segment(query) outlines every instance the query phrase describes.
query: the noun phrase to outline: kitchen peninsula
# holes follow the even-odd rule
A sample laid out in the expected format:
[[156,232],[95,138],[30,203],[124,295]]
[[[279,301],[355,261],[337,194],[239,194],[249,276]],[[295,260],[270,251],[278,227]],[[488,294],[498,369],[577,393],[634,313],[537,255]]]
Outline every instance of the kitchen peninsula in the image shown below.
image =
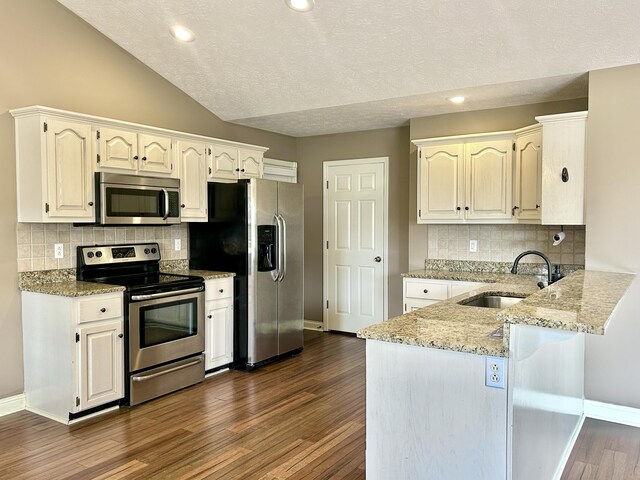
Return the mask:
[[[540,291],[536,286],[537,277],[512,276],[513,281],[490,284],[359,331],[358,336],[366,339],[367,437],[366,465],[368,478],[511,479],[521,480],[558,478],[583,420],[584,376],[584,333],[603,335],[617,305],[633,280],[634,275],[580,270]],[[527,298],[503,310],[465,305],[488,295]],[[427,270],[424,278],[432,278]]]

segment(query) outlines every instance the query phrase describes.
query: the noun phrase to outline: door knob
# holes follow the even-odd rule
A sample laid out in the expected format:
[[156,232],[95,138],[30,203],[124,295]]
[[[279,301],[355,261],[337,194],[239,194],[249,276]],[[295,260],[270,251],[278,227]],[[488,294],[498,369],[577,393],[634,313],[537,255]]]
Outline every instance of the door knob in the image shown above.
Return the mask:
[[376,256],[374,259],[374,261],[379,263],[380,261],[381,263],[382,259],[380,256]]

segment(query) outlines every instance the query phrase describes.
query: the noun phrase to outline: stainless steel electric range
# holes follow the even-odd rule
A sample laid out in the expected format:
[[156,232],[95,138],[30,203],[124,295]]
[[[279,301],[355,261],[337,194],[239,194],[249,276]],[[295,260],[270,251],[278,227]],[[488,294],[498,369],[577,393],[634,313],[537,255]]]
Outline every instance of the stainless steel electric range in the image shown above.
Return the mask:
[[123,404],[134,405],[202,381],[204,377],[204,280],[200,277],[159,272],[160,250],[157,243],[89,246],[79,246],[77,252],[77,279],[124,286],[125,338],[125,396]]

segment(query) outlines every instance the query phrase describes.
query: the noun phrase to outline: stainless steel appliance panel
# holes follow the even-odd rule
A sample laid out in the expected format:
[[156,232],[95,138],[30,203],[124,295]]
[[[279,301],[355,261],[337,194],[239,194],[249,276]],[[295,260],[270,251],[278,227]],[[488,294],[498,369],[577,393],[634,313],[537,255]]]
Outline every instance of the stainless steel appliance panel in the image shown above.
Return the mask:
[[283,228],[281,236],[284,240],[284,255],[282,268],[281,279],[278,283],[278,322],[279,354],[284,354],[303,347],[304,309],[304,291],[303,287],[304,279],[304,208],[303,185],[283,182],[278,184],[278,210]]
[[[204,350],[204,292],[202,288],[197,288],[195,292],[187,293],[183,290],[147,295],[132,295],[129,305],[129,371],[136,371],[169,361],[185,357]],[[164,306],[173,309],[181,305],[188,309],[195,305],[195,318],[175,318],[175,339],[167,338],[167,328],[157,328],[155,333],[152,328],[146,331],[145,318],[145,309],[152,308],[159,310]],[[181,337],[180,330],[191,327],[186,325],[186,321],[195,323],[195,330]],[[145,333],[149,336],[154,335],[158,338],[145,340]],[[183,312],[191,317],[193,313]],[[172,309],[171,315],[177,313]],[[168,325],[170,331],[172,325]]]
[[248,199],[249,269],[248,290],[249,294],[248,323],[248,364],[253,365],[278,355],[277,287],[272,272],[258,272],[257,265],[257,225],[274,225],[277,208],[277,184],[271,181],[251,180],[248,186]]
[[156,368],[135,374],[129,375],[129,405],[133,406],[146,401],[191,385],[204,381],[204,355],[199,355]]

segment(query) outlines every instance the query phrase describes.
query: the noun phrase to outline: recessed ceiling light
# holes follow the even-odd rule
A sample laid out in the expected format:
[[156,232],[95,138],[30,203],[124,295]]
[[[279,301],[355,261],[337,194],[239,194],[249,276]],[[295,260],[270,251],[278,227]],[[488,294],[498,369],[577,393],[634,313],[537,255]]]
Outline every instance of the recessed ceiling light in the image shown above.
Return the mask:
[[450,102],[456,104],[460,104],[464,102],[466,97],[458,95],[460,96],[456,96],[449,98],[449,100]]
[[191,42],[196,38],[193,32],[187,28],[179,25],[176,25],[171,28],[171,32],[174,37],[178,40],[182,42]]
[[315,4],[315,0],[285,0],[286,5],[293,10],[300,12],[305,12],[309,11],[313,9]]

